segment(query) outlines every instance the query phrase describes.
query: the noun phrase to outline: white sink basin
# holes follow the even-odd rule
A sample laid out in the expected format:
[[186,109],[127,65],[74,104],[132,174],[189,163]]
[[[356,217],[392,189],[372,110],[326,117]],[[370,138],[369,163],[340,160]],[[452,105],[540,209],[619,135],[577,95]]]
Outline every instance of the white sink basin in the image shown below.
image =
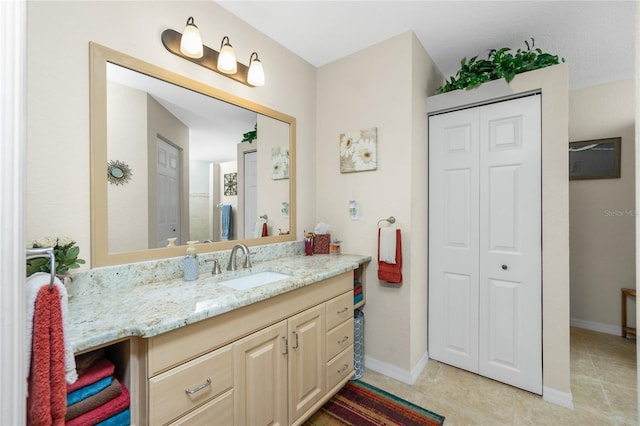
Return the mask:
[[291,275],[269,271],[264,271],[253,274],[219,282],[222,285],[237,290],[248,290],[260,286],[278,281],[292,277]]

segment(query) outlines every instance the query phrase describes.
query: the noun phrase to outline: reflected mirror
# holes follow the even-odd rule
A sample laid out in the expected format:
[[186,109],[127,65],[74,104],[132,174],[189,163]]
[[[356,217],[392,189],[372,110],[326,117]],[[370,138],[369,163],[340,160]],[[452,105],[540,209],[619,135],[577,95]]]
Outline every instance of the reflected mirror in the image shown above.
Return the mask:
[[293,240],[295,220],[293,193],[295,186],[295,118],[283,114],[92,43],[91,47],[92,193],[92,266],[98,266],[181,255],[187,241],[197,240],[200,252],[226,249],[240,241],[251,245]]

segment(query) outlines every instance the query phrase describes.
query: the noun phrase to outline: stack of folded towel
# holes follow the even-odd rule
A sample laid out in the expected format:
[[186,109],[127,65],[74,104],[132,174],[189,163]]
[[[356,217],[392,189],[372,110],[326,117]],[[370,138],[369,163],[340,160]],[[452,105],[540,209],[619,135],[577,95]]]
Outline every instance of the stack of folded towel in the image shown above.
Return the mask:
[[88,425],[117,426],[130,424],[130,413],[129,409],[130,397],[126,386],[114,376],[114,365],[105,356],[103,350],[90,353],[76,357],[76,366],[79,376],[76,382],[67,386],[67,411],[65,419],[66,425],[79,426]]
[[363,300],[363,287],[359,277],[357,273],[354,272],[354,306]]

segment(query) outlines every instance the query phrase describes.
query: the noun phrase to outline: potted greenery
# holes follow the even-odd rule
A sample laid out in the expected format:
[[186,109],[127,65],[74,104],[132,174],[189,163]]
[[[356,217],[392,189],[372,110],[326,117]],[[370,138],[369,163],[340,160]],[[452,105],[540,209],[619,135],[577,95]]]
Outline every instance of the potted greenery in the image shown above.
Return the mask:
[[490,49],[487,59],[478,60],[476,56],[467,61],[465,56],[461,61],[461,67],[455,75],[450,77],[443,86],[439,87],[435,92],[439,94],[460,89],[472,89],[488,81],[504,78],[509,83],[517,74],[549,66],[559,64],[558,56],[543,52],[538,48],[534,48],[535,39],[531,38],[531,44],[525,40],[526,50],[518,49],[515,54],[511,53],[511,48]]
[[[69,270],[79,268],[80,264],[84,264],[85,260],[78,258],[80,248],[75,245],[75,241],[67,237],[42,237],[30,242],[27,247],[30,248],[39,248],[54,247],[53,251],[55,259],[55,269],[56,275],[65,276]],[[27,259],[27,277],[37,272],[43,272],[50,273],[50,264],[48,259],[44,258]]]

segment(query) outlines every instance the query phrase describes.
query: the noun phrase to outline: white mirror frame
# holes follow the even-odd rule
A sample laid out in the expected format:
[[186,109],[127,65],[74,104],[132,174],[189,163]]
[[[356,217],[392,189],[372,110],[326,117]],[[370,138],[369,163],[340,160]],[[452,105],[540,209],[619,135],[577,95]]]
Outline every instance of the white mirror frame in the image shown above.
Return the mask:
[[249,246],[294,241],[296,233],[296,204],[295,151],[296,119],[290,116],[164,69],[92,42],[90,42],[90,83],[91,179],[91,267],[97,267],[181,256],[185,254],[186,246],[158,248],[128,252],[108,253],[108,219],[106,166],[107,158],[107,63],[110,62],[238,106],[289,124],[289,203],[290,207],[289,216],[290,225],[289,234],[250,239],[215,242],[197,245],[198,253],[210,252],[230,249],[236,244],[242,242]]

